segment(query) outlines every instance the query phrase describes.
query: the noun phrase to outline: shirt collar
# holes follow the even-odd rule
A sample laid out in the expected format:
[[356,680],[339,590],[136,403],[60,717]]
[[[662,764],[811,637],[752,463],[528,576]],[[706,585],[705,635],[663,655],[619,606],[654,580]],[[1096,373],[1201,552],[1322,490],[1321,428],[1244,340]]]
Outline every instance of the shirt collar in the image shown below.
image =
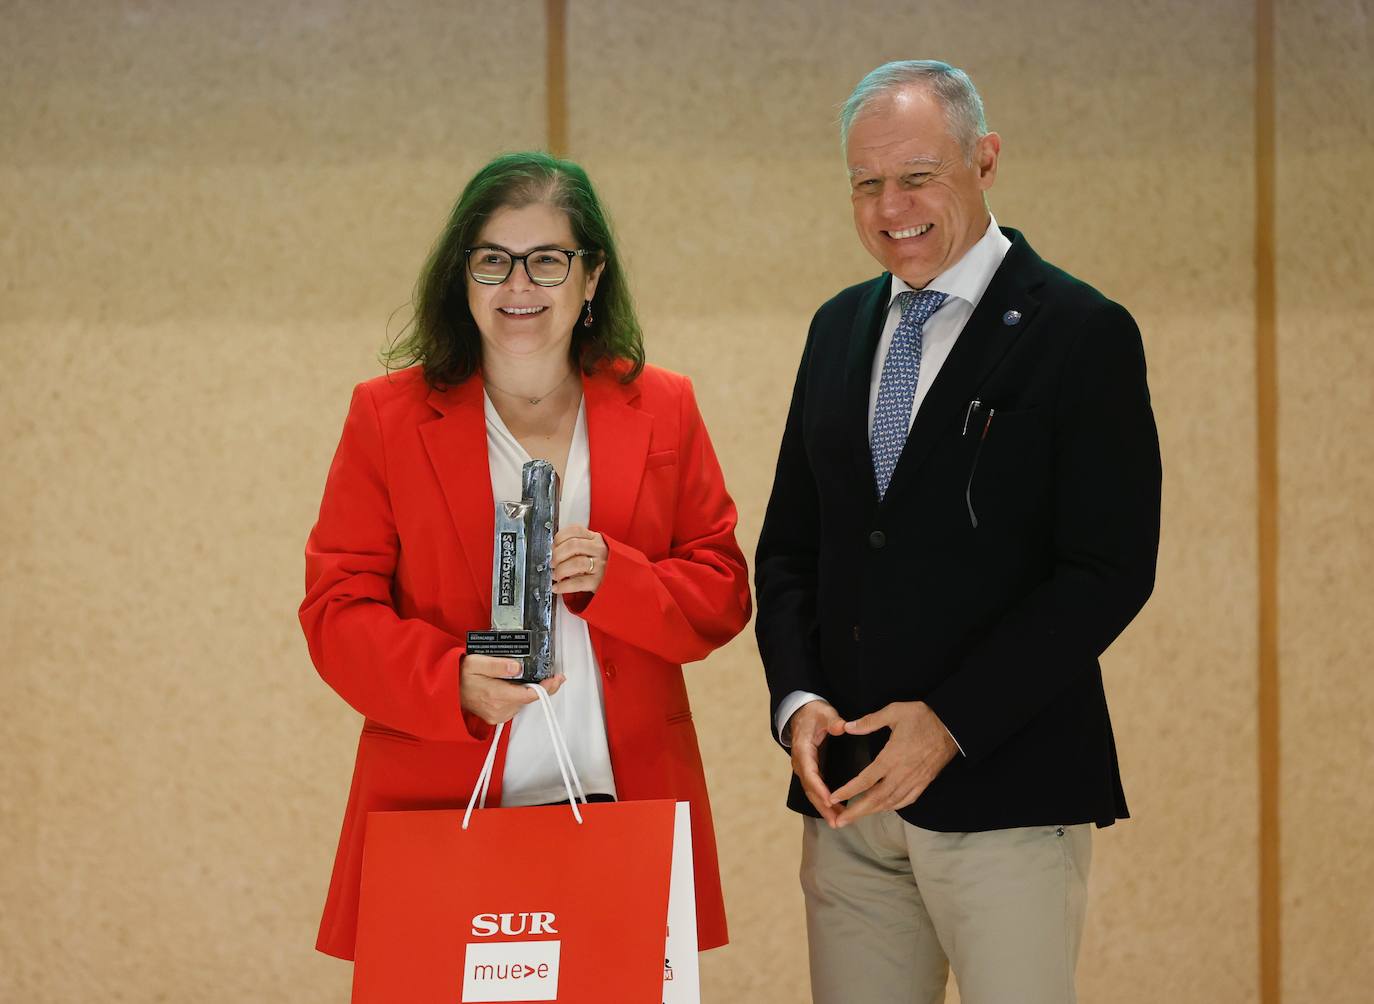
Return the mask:
[[[990,213],[990,222],[983,236],[955,263],[928,283],[924,289],[947,293],[947,297],[962,299],[971,305],[976,306],[1000,265],[1011,243],[999,228],[995,219]],[[889,308],[899,293],[915,289],[893,274],[890,291]]]

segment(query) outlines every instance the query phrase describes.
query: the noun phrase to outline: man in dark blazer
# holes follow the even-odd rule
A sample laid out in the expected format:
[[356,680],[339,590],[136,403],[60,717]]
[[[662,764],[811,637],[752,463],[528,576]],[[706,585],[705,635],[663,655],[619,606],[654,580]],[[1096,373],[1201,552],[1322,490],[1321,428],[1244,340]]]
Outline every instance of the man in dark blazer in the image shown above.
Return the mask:
[[795,770],[788,805],[805,816],[802,867],[816,1004],[940,1002],[952,966],[964,1004],[1074,1001],[1073,975],[1083,923],[1091,829],[1127,816],[1098,658],[1141,608],[1152,590],[1158,543],[1161,469],[1140,333],[1125,309],[1040,258],[1018,231],[997,228],[984,196],[995,179],[1001,139],[985,127],[981,100],[964,72],[932,60],[880,66],[860,83],[841,114],[855,221],[861,242],[886,269],[881,277],[842,291],[816,311],[802,356],[757,554],[757,635],[771,694],[772,724]]

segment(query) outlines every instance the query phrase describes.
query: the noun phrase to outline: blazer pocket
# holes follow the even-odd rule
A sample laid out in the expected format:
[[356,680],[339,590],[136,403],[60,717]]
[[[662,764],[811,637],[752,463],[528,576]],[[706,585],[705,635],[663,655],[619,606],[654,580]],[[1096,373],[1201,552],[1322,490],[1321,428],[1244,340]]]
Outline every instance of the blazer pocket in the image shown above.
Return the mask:
[[675,465],[677,462],[677,450],[665,450],[649,453],[646,460],[645,469],[651,469],[659,467]]
[[1013,409],[992,408],[982,413],[970,433],[977,429],[969,461],[968,478],[964,488],[964,498],[971,526],[976,529],[991,515],[997,523],[1005,523],[1034,509],[1044,488],[1043,483],[1048,476],[1049,454],[1049,430],[1044,427],[1041,409],[1035,405]]
[[412,744],[419,744],[421,740],[417,737],[412,735],[369,720],[364,725],[362,731],[364,735]]
[[672,544],[681,474],[677,450],[671,449],[648,453],[644,471],[627,540],[642,551],[653,561],[666,557]]
[[1021,418],[1035,415],[1041,410],[1039,405],[1030,405],[1016,408],[1003,409],[999,408],[994,409],[996,413],[997,420],[1007,419],[1005,420],[1015,421]]
[[668,724],[675,724],[692,720],[692,711],[689,709],[670,714],[665,717]]
[[1037,407],[1004,410],[996,409],[981,432],[986,451],[1009,452],[1015,443],[1018,449],[1023,445],[1032,447],[1047,442],[1048,430],[1043,426],[1041,409]]

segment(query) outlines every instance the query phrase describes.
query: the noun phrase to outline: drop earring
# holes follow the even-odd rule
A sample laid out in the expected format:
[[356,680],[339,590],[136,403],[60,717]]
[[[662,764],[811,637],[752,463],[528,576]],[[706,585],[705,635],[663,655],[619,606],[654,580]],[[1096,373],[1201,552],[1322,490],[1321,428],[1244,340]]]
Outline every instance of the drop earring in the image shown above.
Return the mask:
[[591,309],[591,300],[587,299],[584,304],[586,315],[582,323],[585,328],[590,328],[593,324],[593,317]]

